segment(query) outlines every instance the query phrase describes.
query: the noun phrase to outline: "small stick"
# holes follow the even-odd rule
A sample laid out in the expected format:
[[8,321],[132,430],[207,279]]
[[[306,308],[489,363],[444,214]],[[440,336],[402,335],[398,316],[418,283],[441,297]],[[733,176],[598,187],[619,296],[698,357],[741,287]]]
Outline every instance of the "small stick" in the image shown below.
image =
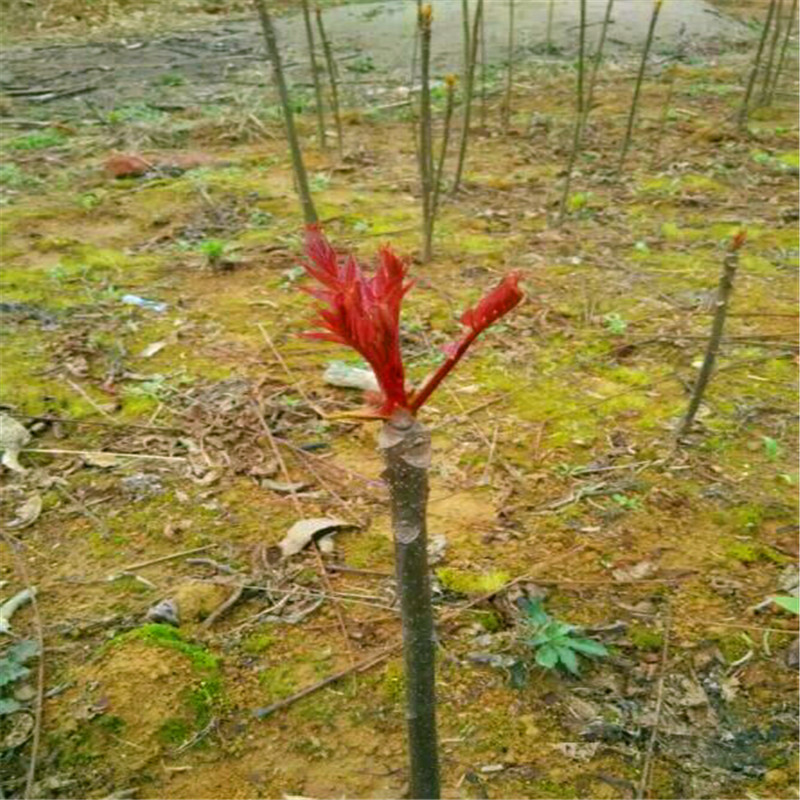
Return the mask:
[[669,112],[677,81],[677,70],[674,64],[672,67],[668,68],[668,86],[667,93],[662,108],[653,156],[653,164],[657,163],[660,156],[661,145],[666,128]]
[[326,148],[326,141],[324,111],[322,93],[316,59],[314,36],[308,3],[308,0],[301,0],[301,5],[305,28],[309,52],[310,66],[315,96],[317,127],[317,131],[320,148],[324,151]]
[[124,572],[131,572],[163,562],[180,558],[184,556],[208,550],[218,546],[216,543],[181,551],[153,559],[125,566],[119,571]]
[[692,393],[688,409],[676,436],[679,441],[690,429],[713,371],[714,364],[722,337],[730,296],[733,289],[733,282],[738,265],[739,257],[738,253],[746,238],[746,234],[743,229],[733,237],[731,247],[724,260],[724,265],[717,292],[716,312],[712,322],[711,333],[703,363]]
[[654,37],[656,25],[662,5],[663,0],[655,0],[652,14],[635,86],[625,134],[617,168],[617,179],[621,175],[632,137],[639,96],[647,64],[647,61]]
[[28,800],[32,797],[33,793],[42,728],[45,674],[44,652],[45,652],[43,626],[35,590],[31,583],[30,578],[25,561],[16,550],[13,538],[0,531],[0,535],[12,553],[16,567],[30,596],[36,640],[38,645],[37,684],[34,711],[34,726],[32,738],[30,761],[27,773],[24,794],[24,800]]
[[338,90],[338,76],[337,69],[331,45],[328,39],[324,28],[321,9],[318,5],[315,9],[315,15],[325,57],[330,86],[331,96],[331,101],[337,132],[339,158],[343,158],[343,146],[344,142],[343,133],[343,129],[340,110]]
[[183,429],[175,427],[144,425],[120,422],[107,423],[94,421],[75,420],[73,419],[48,416],[33,415],[21,414],[14,411],[13,416],[20,418],[46,422],[67,424],[83,426],[126,429],[127,428],[161,432],[178,433],[184,433]]
[[238,584],[233,590],[229,597],[216,607],[206,619],[202,623],[201,628],[207,629],[221,616],[234,605],[235,605],[242,596],[244,588],[242,584]]
[[71,502],[76,505],[82,514],[100,529],[102,537],[106,540],[110,535],[110,530],[103,520],[99,518],[96,514],[89,510],[85,503],[76,497],[59,483],[53,483],[55,489],[62,494]]
[[67,378],[63,378],[64,382],[68,385],[82,397],[99,413],[108,419],[113,420],[113,417],[96,403],[85,391],[82,387]]
[[106,451],[78,450],[46,448],[25,448],[19,452],[28,452],[50,454],[65,454],[89,456],[94,455],[104,455],[117,457],[134,458],[148,460],[157,460],[170,462],[183,461],[187,461],[186,457],[180,456],[164,456],[151,454],[129,453]]
[[289,379],[291,385],[301,396],[308,406],[323,418],[327,415],[313,403],[300,384],[294,377],[286,362],[280,354],[262,323],[257,323],[257,326],[275,358]]
[[653,756],[662,709],[665,677],[667,665],[671,618],[669,608],[667,607],[664,627],[659,678],[657,689],[656,705],[653,724],[648,742],[640,784],[637,793],[638,800],[643,800],[646,796],[651,774]]
[[455,75],[447,75],[445,78],[447,90],[443,135],[438,162],[433,184],[433,194],[431,202],[430,222],[426,237],[432,241],[435,221],[438,210],[443,172],[449,140],[455,93]]
[[750,73],[744,97],[738,113],[738,124],[740,131],[744,131],[747,124],[749,106],[756,80],[764,48],[772,21],[776,6],[776,0],[771,0],[768,10],[767,16],[757,50]]

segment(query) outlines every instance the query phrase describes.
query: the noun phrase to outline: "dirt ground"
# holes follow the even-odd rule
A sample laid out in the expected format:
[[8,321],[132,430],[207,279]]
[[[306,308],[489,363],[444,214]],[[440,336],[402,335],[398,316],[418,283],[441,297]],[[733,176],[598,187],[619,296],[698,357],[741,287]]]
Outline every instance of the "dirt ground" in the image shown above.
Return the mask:
[[[756,102],[745,131],[735,124],[765,5],[666,1],[626,169],[615,175],[648,4],[620,1],[618,40],[603,67],[563,226],[554,225],[573,125],[575,23],[558,3],[550,48],[542,36],[547,4],[522,3],[510,127],[503,130],[505,5],[489,3],[486,63],[462,192],[444,199],[431,265],[418,264],[420,199],[408,98],[410,3],[325,6],[345,89],[344,157],[338,158],[331,118],[328,150],[319,149],[299,22],[289,14],[280,21],[315,203],[332,242],[369,260],[384,240],[409,259],[416,283],[404,309],[402,346],[412,382],[423,379],[459,328],[459,313],[511,268],[523,269],[527,300],[487,334],[423,413],[434,434],[430,528],[439,651],[437,682],[444,796],[452,798],[788,798],[797,797],[797,619],[767,599],[797,593],[797,95],[795,46],[772,102]],[[0,604],[32,585],[38,595],[10,618],[11,634],[0,634],[0,797],[399,797],[407,790],[403,687],[387,500],[373,425],[328,416],[360,405],[359,393],[325,383],[329,362],[360,366],[351,352],[302,338],[313,308],[300,269],[302,225],[276,105],[253,22],[242,3],[224,20],[214,3],[180,5],[161,19],[150,3],[79,6],[60,0],[10,24],[1,63],[0,410],[23,424],[31,438],[19,456],[25,474],[4,468],[0,486]],[[678,447],[674,433],[702,359],[725,249],[740,227],[748,229],[718,367],[692,434]],[[580,675],[538,667],[526,638],[524,602],[531,599],[608,649],[607,657],[581,660]],[[298,519],[340,518],[331,554],[308,550],[281,560],[275,548]],[[435,3],[436,77],[460,66],[457,2]],[[114,154],[139,154],[147,163],[140,175],[115,179],[106,166]],[[352,667],[351,673],[261,718],[255,712]],[[445,99],[435,91],[437,142]]]

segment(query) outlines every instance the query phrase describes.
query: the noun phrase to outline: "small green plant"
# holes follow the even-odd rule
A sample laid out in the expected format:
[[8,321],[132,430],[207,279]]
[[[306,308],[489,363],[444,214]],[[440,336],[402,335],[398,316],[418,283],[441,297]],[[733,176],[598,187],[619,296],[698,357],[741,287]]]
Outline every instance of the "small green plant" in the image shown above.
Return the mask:
[[372,56],[367,54],[354,59],[351,63],[346,66],[346,70],[359,74],[365,74],[376,70],[376,68]]
[[329,175],[321,172],[313,175],[310,180],[310,188],[312,192],[317,192],[325,190],[329,188],[331,180]]
[[800,615],[800,597],[792,596],[773,596],[771,599],[775,604],[788,611],[796,615]]
[[766,456],[770,461],[774,461],[778,458],[780,450],[778,443],[776,440],[768,436],[763,436],[762,440]]
[[14,712],[21,708],[21,703],[10,694],[12,684],[28,675],[31,670],[25,665],[30,659],[39,654],[39,649],[36,640],[21,640],[10,646],[3,656],[0,656],[0,717]]
[[34,150],[45,149],[62,145],[67,141],[62,133],[54,130],[45,130],[24,136],[14,138],[7,142],[7,148],[17,150]]
[[199,252],[204,255],[209,265],[213,267],[219,265],[225,257],[228,247],[225,241],[217,239],[209,239],[202,242],[198,245]]
[[628,511],[633,511],[641,508],[641,502],[636,498],[632,498],[620,493],[611,494],[611,499],[622,508]]
[[535,662],[545,669],[552,669],[561,666],[574,675],[580,675],[578,655],[588,656],[592,658],[607,656],[608,652],[604,645],[592,639],[580,635],[580,629],[576,626],[553,619],[544,609],[540,599],[527,601],[523,610],[524,614],[522,624],[524,631],[522,639],[524,644],[535,650]]
[[157,83],[163,86],[182,86],[185,82],[185,78],[180,73],[174,72],[168,72],[163,74],[158,78]]
[[616,336],[623,335],[627,329],[627,322],[617,313],[613,312],[605,315],[603,319],[606,328],[611,334]]

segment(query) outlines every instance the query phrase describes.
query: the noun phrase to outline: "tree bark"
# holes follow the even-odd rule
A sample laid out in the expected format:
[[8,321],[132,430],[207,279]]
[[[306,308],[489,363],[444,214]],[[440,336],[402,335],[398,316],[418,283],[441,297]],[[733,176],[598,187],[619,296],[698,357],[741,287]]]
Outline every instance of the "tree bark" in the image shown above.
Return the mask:
[[401,605],[410,770],[410,798],[438,800],[440,791],[436,721],[434,632],[427,558],[426,510],[428,494],[428,469],[430,461],[430,432],[407,412],[398,410],[385,424],[380,435],[380,444],[386,463],[385,477],[389,485],[391,496],[392,524],[395,542],[396,576]]
[[726,254],[722,273],[717,291],[716,308],[709,340],[703,363],[692,393],[688,409],[678,431],[678,440],[690,430],[712,374],[724,327],[729,305],[729,301],[733,288],[733,283],[739,260],[738,246]]
[[284,115],[284,120],[296,184],[306,224],[315,224],[318,220],[316,211],[311,196],[299,141],[295,126],[275,31],[264,0],[254,0],[263,32],[268,56],[272,64],[274,77]]

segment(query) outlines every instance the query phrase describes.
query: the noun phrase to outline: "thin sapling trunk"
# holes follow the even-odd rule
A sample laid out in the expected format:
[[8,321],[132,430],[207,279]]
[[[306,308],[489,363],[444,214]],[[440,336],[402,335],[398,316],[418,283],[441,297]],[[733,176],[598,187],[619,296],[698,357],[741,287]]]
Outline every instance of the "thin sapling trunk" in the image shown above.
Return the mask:
[[445,79],[446,85],[446,102],[442,142],[437,166],[433,182],[433,194],[431,204],[429,237],[432,243],[434,225],[438,211],[444,166],[448,148],[455,96],[456,77],[448,74]]
[[422,262],[429,263],[432,253],[433,213],[432,209],[433,191],[432,158],[432,137],[430,79],[430,61],[432,26],[432,13],[431,6],[426,4],[420,8],[418,19],[420,46],[420,68],[421,72],[420,107],[419,160],[421,183],[423,217],[422,222],[423,245]]
[[777,64],[769,93],[769,101],[770,103],[777,89],[778,83],[783,70],[788,48],[792,33],[797,10],[798,0],[793,0],[791,10],[787,22],[779,59]]
[[485,14],[482,14],[480,28],[480,51],[481,73],[481,93],[480,116],[480,123],[481,129],[485,129],[486,125],[487,83],[487,69],[486,52],[485,29]]
[[624,139],[617,168],[617,178],[621,175],[632,137],[640,92],[646,68],[647,61],[654,37],[655,29],[663,0],[655,0],[649,27],[635,86]]
[[767,63],[762,82],[762,88],[760,98],[761,104],[768,104],[770,96],[770,89],[772,78],[772,74],[778,42],[780,38],[781,24],[782,0],[778,0],[774,20],[773,33],[770,45]]
[[469,69],[471,48],[470,43],[470,25],[469,4],[468,0],[462,0],[461,6],[462,16],[462,85],[465,91],[467,86]]
[[549,0],[547,15],[546,30],[546,51],[549,55],[552,50],[552,30],[555,0]]
[[314,35],[308,3],[308,0],[302,0],[302,10],[309,52],[310,65],[315,96],[318,141],[321,149],[326,150],[326,139],[323,98],[316,58]]
[[509,19],[508,34],[506,86],[505,97],[503,107],[503,132],[508,135],[510,125],[511,109],[511,101],[513,74],[515,35],[514,22],[515,0],[509,0]]
[[666,129],[669,113],[677,82],[677,67],[673,64],[667,71],[668,86],[660,117],[653,156],[653,164],[657,163],[660,157],[661,146]]
[[331,103],[337,131],[338,149],[339,158],[343,157],[343,129],[341,117],[338,90],[338,81],[337,68],[334,57],[331,44],[326,34],[323,22],[321,9],[317,6],[315,10],[315,14],[329,78],[331,95]]
[[254,0],[259,17],[265,41],[267,53],[272,65],[273,73],[282,109],[296,186],[301,204],[306,225],[316,224],[318,218],[311,196],[299,141],[296,130],[288,91],[283,71],[275,30],[265,4],[264,0]]
[[717,291],[716,308],[706,353],[692,393],[687,411],[678,431],[677,438],[680,439],[688,433],[691,428],[713,371],[714,365],[721,341],[739,259],[739,250],[746,239],[746,232],[740,231],[734,237],[730,248],[725,257],[723,269]]
[[480,23],[483,12],[483,0],[477,0],[476,10],[470,37],[470,48],[466,82],[464,89],[464,112],[456,171],[452,190],[453,194],[459,190],[464,167],[470,130],[470,126],[475,70],[479,37]]
[[744,97],[739,110],[738,123],[740,130],[744,130],[747,124],[749,107],[760,66],[761,59],[772,21],[776,6],[777,0],[771,0],[757,50],[750,73]]
[[576,115],[574,128],[572,149],[565,177],[557,222],[559,226],[563,221],[567,208],[572,174],[580,148],[580,144],[584,115],[584,60],[586,25],[586,0],[580,0],[580,21],[578,66],[576,88]]
[[396,583],[400,594],[410,769],[410,797],[415,799],[440,798],[440,788],[436,725],[435,670],[435,643],[427,553],[426,509],[428,496],[428,472],[431,450],[430,431],[407,412],[399,411],[385,422],[380,437],[380,446],[384,454],[386,469],[384,475],[390,488],[392,524],[395,545]]
[[593,106],[594,94],[603,52],[609,25],[611,21],[611,16],[614,0],[608,0],[596,52],[595,53],[591,72],[586,93],[586,98],[584,104],[583,118],[581,126],[583,131],[585,128]]

